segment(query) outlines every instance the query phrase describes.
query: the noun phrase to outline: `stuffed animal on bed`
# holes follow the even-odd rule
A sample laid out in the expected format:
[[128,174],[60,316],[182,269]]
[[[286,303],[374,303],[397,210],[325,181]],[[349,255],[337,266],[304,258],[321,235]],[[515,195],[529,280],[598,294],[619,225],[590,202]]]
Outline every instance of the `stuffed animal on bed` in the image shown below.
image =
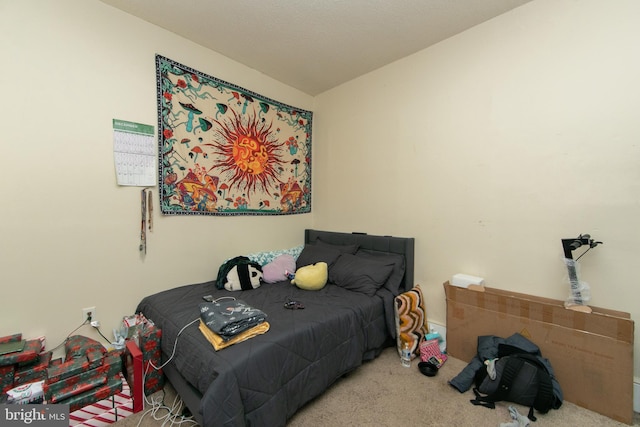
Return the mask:
[[219,269],[216,284],[218,289],[226,289],[230,291],[241,290],[249,290],[254,289],[260,286],[263,278],[262,268],[259,264],[252,261],[247,257],[243,256],[238,256],[223,263]]
[[233,267],[228,273],[226,277],[226,283],[224,284],[224,288],[230,291],[245,290],[249,290],[257,288],[261,285],[263,274],[260,265],[250,264],[240,264]]
[[319,262],[314,264],[301,267],[296,270],[294,279],[290,282],[298,287],[298,288],[306,290],[321,290],[325,285],[328,278],[328,266],[326,262]]

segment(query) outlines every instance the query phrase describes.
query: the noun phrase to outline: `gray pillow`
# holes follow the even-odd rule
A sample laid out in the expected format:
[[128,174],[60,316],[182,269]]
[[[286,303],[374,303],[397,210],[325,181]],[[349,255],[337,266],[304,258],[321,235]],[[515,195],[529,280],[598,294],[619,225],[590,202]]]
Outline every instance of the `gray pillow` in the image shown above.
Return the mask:
[[334,248],[315,245],[306,244],[296,261],[296,269],[308,265],[314,264],[318,262],[326,262],[328,266],[332,265],[340,255],[340,251]]
[[387,265],[350,254],[341,254],[335,262],[335,264],[329,268],[329,281],[335,285],[371,296],[375,295],[378,289],[382,287],[393,271],[393,264]]
[[[405,271],[405,257],[402,255],[393,253],[376,251],[370,250],[360,249],[356,252],[356,256],[384,264],[385,265],[393,264],[393,270],[383,286],[395,295],[400,294],[400,286],[404,277]],[[409,288],[413,286],[413,284],[408,284]]]
[[346,245],[328,243],[324,241],[319,238],[312,244],[319,246],[336,249],[341,253],[355,254],[359,247],[359,244],[344,244]]

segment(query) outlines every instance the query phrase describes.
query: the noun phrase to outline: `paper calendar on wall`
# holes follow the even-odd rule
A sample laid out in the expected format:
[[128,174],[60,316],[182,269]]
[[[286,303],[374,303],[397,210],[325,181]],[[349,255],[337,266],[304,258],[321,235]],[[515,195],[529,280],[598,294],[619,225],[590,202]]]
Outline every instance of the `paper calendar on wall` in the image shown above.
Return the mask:
[[117,180],[117,184],[124,186],[156,186],[155,152],[154,131],[153,126],[115,119],[113,119],[114,149],[114,158]]

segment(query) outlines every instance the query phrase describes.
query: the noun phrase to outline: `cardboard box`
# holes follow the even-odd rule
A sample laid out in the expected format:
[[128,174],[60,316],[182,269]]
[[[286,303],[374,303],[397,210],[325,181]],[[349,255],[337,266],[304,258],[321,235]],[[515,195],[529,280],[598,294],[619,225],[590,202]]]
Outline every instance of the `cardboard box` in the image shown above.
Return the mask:
[[549,359],[564,393],[565,400],[627,424],[633,424],[633,367],[634,323],[628,313],[594,307],[592,314],[566,309],[563,301],[489,288],[482,292],[451,286],[447,281],[444,285],[447,303],[447,352],[450,356],[469,362],[477,353],[477,336],[492,335],[506,338],[517,332],[534,342],[541,350],[543,356]]

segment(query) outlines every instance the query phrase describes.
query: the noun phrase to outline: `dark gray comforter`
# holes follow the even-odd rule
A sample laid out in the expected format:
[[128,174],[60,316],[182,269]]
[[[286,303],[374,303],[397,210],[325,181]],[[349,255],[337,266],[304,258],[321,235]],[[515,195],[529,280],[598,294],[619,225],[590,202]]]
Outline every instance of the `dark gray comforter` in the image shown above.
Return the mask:
[[[164,355],[171,355],[177,339],[172,361],[186,380],[202,393],[201,410],[205,426],[284,426],[286,422],[301,406],[321,393],[341,376],[360,366],[364,360],[373,358],[390,342],[393,314],[393,296],[382,289],[372,297],[329,284],[319,291],[303,291],[288,283],[265,284],[254,290],[232,292],[217,289],[214,281],[175,288],[144,298],[137,308],[162,329],[162,347]],[[231,296],[242,300],[266,313],[270,328],[267,333],[216,352],[198,329],[199,307],[203,296],[210,294],[215,297]],[[290,310],[283,307],[288,297],[301,302],[307,307],[301,310]]]

